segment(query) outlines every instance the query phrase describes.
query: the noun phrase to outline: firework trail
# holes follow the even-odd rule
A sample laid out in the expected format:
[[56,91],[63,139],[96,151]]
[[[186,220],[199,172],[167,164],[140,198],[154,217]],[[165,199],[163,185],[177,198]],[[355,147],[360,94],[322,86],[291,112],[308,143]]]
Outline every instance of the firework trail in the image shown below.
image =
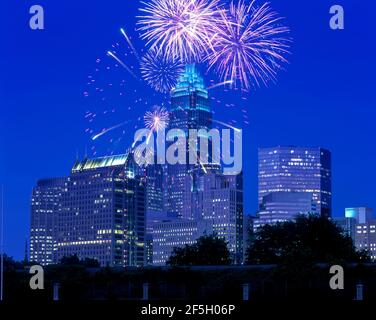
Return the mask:
[[112,52],[111,51],[107,51],[107,54],[113,58],[124,68],[136,79],[139,80],[132,70],[122,61]]
[[232,84],[235,82],[232,80],[228,80],[226,81],[225,81],[212,85],[207,88],[209,90],[222,86],[226,85],[227,84]]
[[217,123],[226,127],[234,130],[235,131],[239,132],[241,131],[240,129],[226,123],[218,120],[212,119],[211,118],[212,122]]
[[282,68],[282,64],[287,62],[286,55],[289,53],[288,50],[290,39],[285,36],[289,32],[289,28],[281,25],[282,18],[266,3],[257,8],[254,0],[247,6],[243,0],[239,0],[237,4],[232,2],[228,11],[221,11],[221,17],[217,25],[217,29],[215,37],[213,41],[214,53],[206,57],[209,64],[209,69],[215,66],[215,70],[218,72],[222,79],[229,79],[234,80],[235,87],[238,82],[242,88],[250,89],[252,85],[260,86],[260,82],[266,85],[269,81],[275,81],[277,71]]
[[158,55],[158,50],[152,49],[143,56],[140,63],[140,70],[143,78],[149,85],[151,87],[157,91],[163,93],[167,93],[171,91],[175,86],[180,75],[184,70],[184,65],[178,60],[171,60],[166,57],[162,55]]
[[141,38],[147,40],[147,44],[161,52],[171,60],[178,59],[182,62],[187,63],[200,61],[203,53],[207,53],[210,48],[213,35],[216,28],[216,19],[220,17],[219,0],[151,0],[149,3],[141,2],[145,6],[139,10],[145,15],[139,16],[138,25],[141,25],[138,29],[141,33]]
[[120,28],[120,30],[124,37],[126,41],[130,47],[132,51],[136,57],[139,62],[140,60],[140,58],[137,52],[137,51],[134,46],[127,34],[123,28]]
[[91,137],[93,138],[90,138],[94,141],[100,137],[111,131],[116,129],[129,123],[131,121],[127,121],[123,122],[117,125],[110,127],[112,128],[104,129],[99,133]]

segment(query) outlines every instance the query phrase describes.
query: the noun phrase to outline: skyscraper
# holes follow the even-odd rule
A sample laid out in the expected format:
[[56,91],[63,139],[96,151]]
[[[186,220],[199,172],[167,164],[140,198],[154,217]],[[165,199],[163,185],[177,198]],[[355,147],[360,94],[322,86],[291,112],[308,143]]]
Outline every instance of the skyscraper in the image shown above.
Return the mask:
[[[203,79],[194,65],[187,65],[185,71],[181,76],[176,86],[171,93],[171,107],[169,129],[182,129],[187,137],[190,129],[201,129],[210,130],[212,123],[212,114],[209,101],[208,92]],[[201,170],[199,165],[189,164],[187,151],[187,158],[186,164],[167,165],[166,198],[165,205],[167,212],[181,217],[184,205],[184,193],[187,187],[186,181],[189,179],[193,182],[192,188],[194,188],[195,177],[196,173]],[[197,150],[199,154],[199,148]]]
[[[57,263],[65,256],[76,254],[80,258],[94,258],[103,266],[139,266],[144,264],[145,220],[145,180],[136,174],[132,154],[128,153],[125,155],[115,156],[84,160],[75,164],[69,177],[59,180],[58,191],[53,190],[58,196],[55,203],[50,203],[51,189],[52,182],[39,182],[35,191],[35,196],[32,205],[32,225],[33,245],[30,249],[35,251],[35,239],[37,235],[35,230],[46,229],[50,220],[45,220],[43,228],[37,224],[37,217],[40,212],[39,207],[45,202],[54,225],[51,229],[53,245],[53,262]],[[34,261],[40,262],[40,258],[35,259],[35,253],[30,253]]]
[[61,208],[61,199],[63,190],[65,183],[65,178],[53,178],[51,179],[45,179],[37,181],[37,186],[33,188],[31,202],[31,211],[29,251],[29,260],[44,265],[52,264],[54,262],[53,257],[55,241],[55,227],[57,215]]
[[[200,226],[205,226],[205,230],[210,230],[225,240],[232,255],[234,262],[241,262],[243,258],[243,188],[242,173],[237,176],[224,175],[220,163],[214,163],[212,156],[212,138],[209,132],[212,128],[212,112],[210,108],[208,92],[203,79],[194,65],[187,65],[184,73],[180,78],[176,87],[171,93],[171,112],[169,129],[181,129],[187,138],[191,129],[197,130],[204,129],[198,133],[198,138],[208,139],[208,149],[203,149],[199,139],[194,147],[198,157],[198,163],[189,165],[189,149],[191,145],[187,146],[186,164],[167,165],[166,194],[166,209],[169,215],[184,219],[177,222],[183,229],[179,228],[176,230],[184,230],[183,222],[187,225],[197,223],[197,230],[203,230]],[[182,246],[185,238],[188,244],[195,240],[203,232],[195,232],[180,238],[175,242]],[[162,260],[161,256],[166,257],[163,243],[159,243],[157,238],[153,246],[158,252],[156,259],[160,264]],[[165,229],[169,226],[176,228],[174,223],[157,225],[161,229]],[[171,230],[174,239],[178,236]],[[167,251],[172,249],[166,246]]]
[[225,240],[228,244],[228,248],[234,261],[238,263],[242,262],[243,238],[243,178],[242,174],[236,175],[225,175],[219,170],[210,170],[201,174],[196,176],[196,190],[191,190],[192,182],[188,180],[186,190],[184,194],[184,201],[183,216],[185,219],[198,221],[203,220],[211,224],[212,231]]
[[325,216],[331,216],[331,155],[329,151],[322,148],[296,147],[292,146],[286,147],[279,147],[259,149],[258,195],[259,205],[258,221],[255,221],[255,225],[260,225],[274,221],[288,220],[293,218],[300,213],[316,213]]
[[206,221],[210,221],[214,232],[226,241],[229,250],[233,261],[238,264],[243,261],[243,175],[226,175],[215,172],[210,174],[210,172],[202,176],[203,182],[200,184],[204,187],[200,191],[201,196],[198,203],[202,205],[202,218]]

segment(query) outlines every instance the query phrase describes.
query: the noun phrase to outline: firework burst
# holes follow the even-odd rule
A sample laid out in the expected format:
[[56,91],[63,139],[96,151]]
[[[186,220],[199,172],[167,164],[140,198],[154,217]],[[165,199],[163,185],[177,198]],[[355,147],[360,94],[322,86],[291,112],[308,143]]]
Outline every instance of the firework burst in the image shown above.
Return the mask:
[[289,31],[288,27],[281,25],[282,18],[266,3],[257,8],[254,0],[248,5],[242,0],[236,4],[232,2],[228,11],[221,11],[221,17],[217,24],[217,29],[213,45],[214,50],[213,54],[207,56],[210,68],[214,67],[222,79],[231,79],[234,87],[240,84],[243,89],[249,89],[254,85],[258,86],[262,83],[266,85],[269,81],[275,81],[277,72],[281,68],[283,63],[287,63],[286,55],[289,53],[288,50],[290,40],[286,35]]
[[170,92],[172,88],[174,88],[178,79],[180,75],[184,70],[184,65],[178,60],[170,60],[166,57],[162,55],[158,55],[157,50],[153,49],[148,52],[142,57],[140,65],[140,69],[142,77],[150,86],[152,88],[157,91],[162,93],[166,93]]
[[156,106],[154,110],[152,111],[147,111],[144,116],[144,121],[146,128],[147,128],[155,132],[157,132],[163,130],[168,126],[169,120],[169,114],[167,110],[163,107]]
[[183,62],[187,63],[201,60],[203,53],[208,52],[211,46],[211,42],[216,26],[216,20],[220,15],[219,5],[219,0],[151,0],[149,3],[141,2],[145,6],[139,10],[145,14],[139,17],[138,25],[140,25],[138,30],[141,31],[141,38],[147,40],[147,44],[161,52],[171,59],[178,59]]

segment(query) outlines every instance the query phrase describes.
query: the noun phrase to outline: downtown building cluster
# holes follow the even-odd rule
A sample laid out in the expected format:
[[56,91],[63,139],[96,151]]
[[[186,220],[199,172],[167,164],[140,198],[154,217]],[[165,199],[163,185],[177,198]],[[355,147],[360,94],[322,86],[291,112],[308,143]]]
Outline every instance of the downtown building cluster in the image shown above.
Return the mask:
[[[59,263],[62,258],[76,254],[80,259],[89,258],[95,259],[103,266],[119,267],[153,265],[165,265],[174,248],[195,243],[200,236],[215,234],[225,240],[234,263],[241,264],[244,260],[244,255],[251,231],[256,232],[260,226],[294,219],[298,214],[314,214],[332,217],[332,179],[331,154],[328,150],[318,147],[279,146],[272,148],[260,148],[258,154],[258,210],[255,217],[244,214],[243,199],[243,174],[231,175],[225,174],[220,163],[188,163],[188,150],[186,164],[151,164],[139,167],[134,161],[134,150],[130,149],[123,155],[81,160],[75,163],[68,177],[39,180],[33,190],[31,206],[30,245],[30,260],[44,265]],[[191,129],[209,131],[213,126],[213,114],[210,107],[208,91],[201,76],[194,65],[188,65],[171,94],[170,121],[167,129],[181,129],[186,136]],[[346,209],[345,219],[336,219],[344,231],[351,236],[357,248],[371,250],[372,258],[376,258],[376,222],[369,208]]]
[[[76,254],[80,259],[89,258],[95,259],[103,266],[141,266],[149,264],[164,265],[175,247],[179,247],[194,243],[200,236],[215,234],[225,240],[231,253],[234,263],[241,263],[243,258],[243,189],[242,174],[232,176],[224,174],[220,164],[182,164],[166,165],[152,164],[145,167],[138,166],[134,159],[134,150],[130,149],[126,154],[93,159],[85,159],[74,164],[69,177],[40,180],[33,190],[31,205],[30,246],[30,260],[44,265],[58,263],[64,257]],[[171,104],[169,129],[177,128],[184,131],[187,136],[190,129],[211,131],[212,127],[212,112],[210,108],[208,91],[201,76],[194,65],[188,65],[175,88],[171,93]]]

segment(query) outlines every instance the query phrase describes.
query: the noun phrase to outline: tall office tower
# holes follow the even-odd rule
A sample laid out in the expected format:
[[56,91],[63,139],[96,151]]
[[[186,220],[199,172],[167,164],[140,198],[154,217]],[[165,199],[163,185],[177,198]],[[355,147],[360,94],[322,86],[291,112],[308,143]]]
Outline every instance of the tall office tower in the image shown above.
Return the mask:
[[[261,225],[267,223],[271,220],[285,220],[292,219],[298,214],[307,212],[302,212],[302,208],[306,207],[311,212],[326,216],[331,216],[331,155],[329,151],[322,148],[294,147],[280,147],[259,149],[258,180],[259,211],[257,224]],[[303,195],[302,193],[308,194],[309,196]]]
[[[201,129],[210,130],[212,125],[212,114],[209,101],[208,92],[203,79],[196,69],[195,65],[187,65],[185,71],[180,78],[176,86],[171,93],[171,104],[169,129],[179,129],[184,131],[186,138],[190,129]],[[166,211],[177,216],[182,216],[184,205],[184,193],[186,189],[186,180],[189,179],[193,182],[190,188],[195,191],[196,176],[201,169],[201,166],[189,164],[188,150],[186,158],[186,164],[167,165],[166,192],[166,200],[165,205]],[[199,157],[200,155],[200,147],[196,146]]]
[[97,259],[102,266],[136,266],[143,265],[144,261],[145,219],[145,189],[144,182],[136,173],[132,154],[128,153],[124,155],[92,159],[87,159],[74,165],[72,172],[66,183],[62,198],[61,212],[58,217],[56,236],[56,261],[59,261],[62,257],[76,254],[81,258],[89,257]]
[[64,187],[65,179],[63,178],[56,178],[54,179],[49,179],[39,180],[36,187],[32,190],[31,207],[30,236],[29,260],[43,265],[53,264],[54,238],[54,231],[56,219],[58,214],[61,209],[61,201],[62,191]]
[[[239,263],[243,260],[243,220],[243,198],[242,175],[234,176],[224,175],[220,163],[214,163],[212,156],[212,139],[210,131],[212,127],[212,114],[209,103],[208,93],[203,80],[194,65],[188,65],[171,94],[171,108],[169,129],[181,129],[187,138],[190,129],[200,130],[204,131],[198,134],[198,141],[194,147],[200,163],[189,164],[189,149],[187,145],[186,164],[167,165],[166,192],[166,209],[168,216],[182,218],[187,224],[192,223],[209,226],[211,230],[227,242],[234,262]],[[194,237],[203,233],[197,232],[188,237],[180,237],[175,245],[182,245],[190,243]],[[153,248],[159,252],[164,250],[158,242],[158,238],[153,239]],[[153,254],[154,263],[161,263],[166,257],[165,251],[162,258]],[[199,138],[204,138],[208,143],[208,149],[203,149]],[[164,229],[175,226],[174,224],[159,224],[158,227]],[[153,238],[157,234],[153,230]]]
[[212,225],[213,232],[226,241],[232,259],[234,263],[238,264],[243,261],[243,175],[226,175],[216,172],[208,173],[200,177],[200,186],[198,204],[202,209],[202,219],[209,221]]
[[54,253],[54,262],[58,263],[63,257],[77,254],[79,258],[94,258],[103,266],[139,266],[144,264],[145,218],[145,188],[143,179],[135,174],[132,154],[85,160],[74,165],[70,176],[66,178],[61,193],[58,209],[49,205],[50,210],[57,211],[53,237],[55,242]]
[[376,219],[371,208],[363,207],[359,207],[355,208],[345,208],[345,217],[335,218],[336,223],[344,230],[344,232],[352,238],[355,246],[359,250],[365,250],[369,251],[370,255],[373,260],[376,260]]

